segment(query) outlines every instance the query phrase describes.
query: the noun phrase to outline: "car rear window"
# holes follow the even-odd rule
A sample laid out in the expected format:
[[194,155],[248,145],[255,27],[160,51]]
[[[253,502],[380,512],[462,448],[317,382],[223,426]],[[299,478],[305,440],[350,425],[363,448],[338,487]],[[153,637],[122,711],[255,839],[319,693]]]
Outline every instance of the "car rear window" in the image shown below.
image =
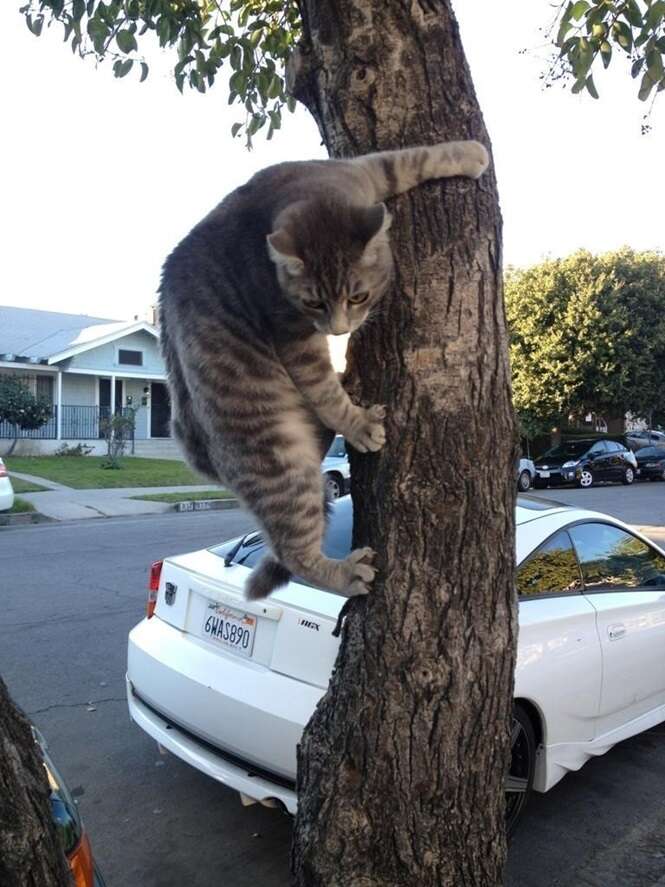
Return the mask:
[[[352,523],[353,514],[351,497],[348,495],[339,499],[334,503],[322,549],[326,556],[337,559],[343,559],[348,555],[351,549]],[[253,543],[251,535],[248,539],[249,546],[240,549],[234,559],[234,563],[241,564],[248,567],[254,567],[261,559],[266,551],[265,542],[261,538]],[[220,557],[226,557],[237,543],[236,539],[208,549],[210,552]]]

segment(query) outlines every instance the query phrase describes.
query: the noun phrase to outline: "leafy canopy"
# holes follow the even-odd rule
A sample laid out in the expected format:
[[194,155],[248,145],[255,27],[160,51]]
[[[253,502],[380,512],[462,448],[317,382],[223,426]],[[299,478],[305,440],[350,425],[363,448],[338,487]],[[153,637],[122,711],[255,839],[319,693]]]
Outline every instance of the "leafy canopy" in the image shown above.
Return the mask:
[[516,410],[534,426],[572,417],[578,418],[591,411],[615,417],[628,411],[645,418],[665,411],[665,256],[651,252],[637,252],[627,248],[598,256],[582,250],[565,259],[549,260],[525,270],[508,270],[506,277],[506,308],[511,337],[510,349],[513,377],[513,394]]
[[295,0],[134,0],[30,0],[21,10],[32,33],[40,36],[45,23],[49,26],[57,22],[63,26],[65,42],[82,57],[92,55],[100,61],[106,58],[112,60],[115,77],[124,77],[134,69],[142,82],[149,74],[147,55],[159,47],[174,50],[174,77],[177,88],[182,92],[185,85],[202,93],[211,87],[224,67],[228,73],[229,103],[243,107],[243,119],[232,126],[233,136],[244,128],[249,146],[253,135],[267,124],[267,138],[280,128],[283,108],[295,109],[295,100],[286,94],[284,75],[286,61],[300,34],[300,16]]
[[[244,129],[249,147],[254,134],[266,126],[268,139],[281,125],[283,108],[295,109],[295,100],[287,94],[284,76],[286,61],[301,35],[301,23],[297,0],[29,0],[21,9],[33,34],[40,35],[44,25],[61,24],[73,52],[112,61],[115,77],[124,77],[135,70],[142,81],[149,75],[148,54],[159,47],[174,50],[174,81],[181,92],[186,85],[203,93],[212,86],[223,67],[228,75],[229,102],[243,108],[243,118],[232,126],[233,137]],[[592,75],[599,62],[608,67],[616,51],[632,60],[632,77],[640,77],[639,98],[643,100],[665,88],[665,0],[573,0],[559,4],[550,34],[558,52],[548,76],[550,80],[564,77],[573,80],[573,93],[586,89],[594,97],[599,97]]]

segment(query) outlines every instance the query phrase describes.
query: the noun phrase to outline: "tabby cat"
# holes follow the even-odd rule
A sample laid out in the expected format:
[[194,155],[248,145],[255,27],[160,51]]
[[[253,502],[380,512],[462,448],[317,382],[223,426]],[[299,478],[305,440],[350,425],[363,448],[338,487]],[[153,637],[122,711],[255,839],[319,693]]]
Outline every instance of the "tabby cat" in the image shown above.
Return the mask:
[[383,201],[430,179],[454,176],[480,177],[488,165],[488,153],[479,142],[463,141],[378,153],[347,160],[288,162],[265,169],[227,197],[185,237],[164,263],[160,293],[161,344],[167,366],[174,413],[173,430],[194,469],[231,489],[258,519],[272,551],[251,573],[244,594],[251,599],[264,598],[295,574],[308,582],[350,596],[367,593],[375,574],[372,549],[355,549],[342,561],[323,556],[321,549],[326,513],[320,462],[335,430],[360,452],[378,451],[385,442],[383,406],[361,407],[352,403],[331,366],[326,336],[353,332],[363,323],[390,283],[393,262],[388,236],[391,219]]

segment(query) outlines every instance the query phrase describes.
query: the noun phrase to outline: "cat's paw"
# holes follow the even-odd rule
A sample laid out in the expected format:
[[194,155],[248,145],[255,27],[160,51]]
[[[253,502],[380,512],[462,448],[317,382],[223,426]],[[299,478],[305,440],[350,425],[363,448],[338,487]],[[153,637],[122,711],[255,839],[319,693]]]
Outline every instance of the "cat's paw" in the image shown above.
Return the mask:
[[479,142],[470,140],[463,143],[464,148],[463,167],[465,175],[474,178],[479,178],[485,171],[488,168],[490,159],[487,149]]
[[346,586],[341,593],[348,597],[369,594],[370,586],[374,579],[377,571],[372,564],[376,554],[372,549],[368,547],[354,550],[348,555],[344,562],[347,572]]
[[375,405],[369,408],[359,408],[356,421],[351,429],[346,432],[345,436],[352,447],[360,452],[376,452],[384,446],[386,438],[383,420],[386,414],[385,406]]

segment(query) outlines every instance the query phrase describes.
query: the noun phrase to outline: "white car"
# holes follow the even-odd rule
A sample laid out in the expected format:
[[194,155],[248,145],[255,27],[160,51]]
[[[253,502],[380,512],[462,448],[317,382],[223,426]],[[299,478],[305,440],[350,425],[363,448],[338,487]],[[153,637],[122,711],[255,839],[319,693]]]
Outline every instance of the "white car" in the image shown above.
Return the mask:
[[14,504],[14,493],[7,469],[2,459],[0,457],[0,512],[8,510],[12,508]]
[[518,490],[523,493],[528,491],[534,484],[537,472],[533,460],[526,458],[520,458],[517,467],[517,482]]
[[346,450],[344,436],[336,435],[321,465],[321,470],[324,475],[327,494],[330,500],[334,500],[346,494],[350,487],[350,464]]
[[[344,598],[294,582],[259,603],[243,599],[243,583],[264,550],[259,533],[223,545],[167,559],[153,565],[147,617],[129,633],[127,695],[131,718],[162,746],[205,773],[240,792],[245,803],[256,801],[295,812],[296,747],[303,729],[327,685],[339,645],[332,632]],[[512,830],[523,809],[530,790],[547,791],[569,771],[578,769],[592,756],[603,754],[614,744],[665,720],[665,553],[613,517],[521,496],[516,509],[520,633],[516,673],[512,764],[506,783],[507,823]],[[352,516],[350,496],[336,502],[325,547],[329,556],[343,557],[350,547]]]

